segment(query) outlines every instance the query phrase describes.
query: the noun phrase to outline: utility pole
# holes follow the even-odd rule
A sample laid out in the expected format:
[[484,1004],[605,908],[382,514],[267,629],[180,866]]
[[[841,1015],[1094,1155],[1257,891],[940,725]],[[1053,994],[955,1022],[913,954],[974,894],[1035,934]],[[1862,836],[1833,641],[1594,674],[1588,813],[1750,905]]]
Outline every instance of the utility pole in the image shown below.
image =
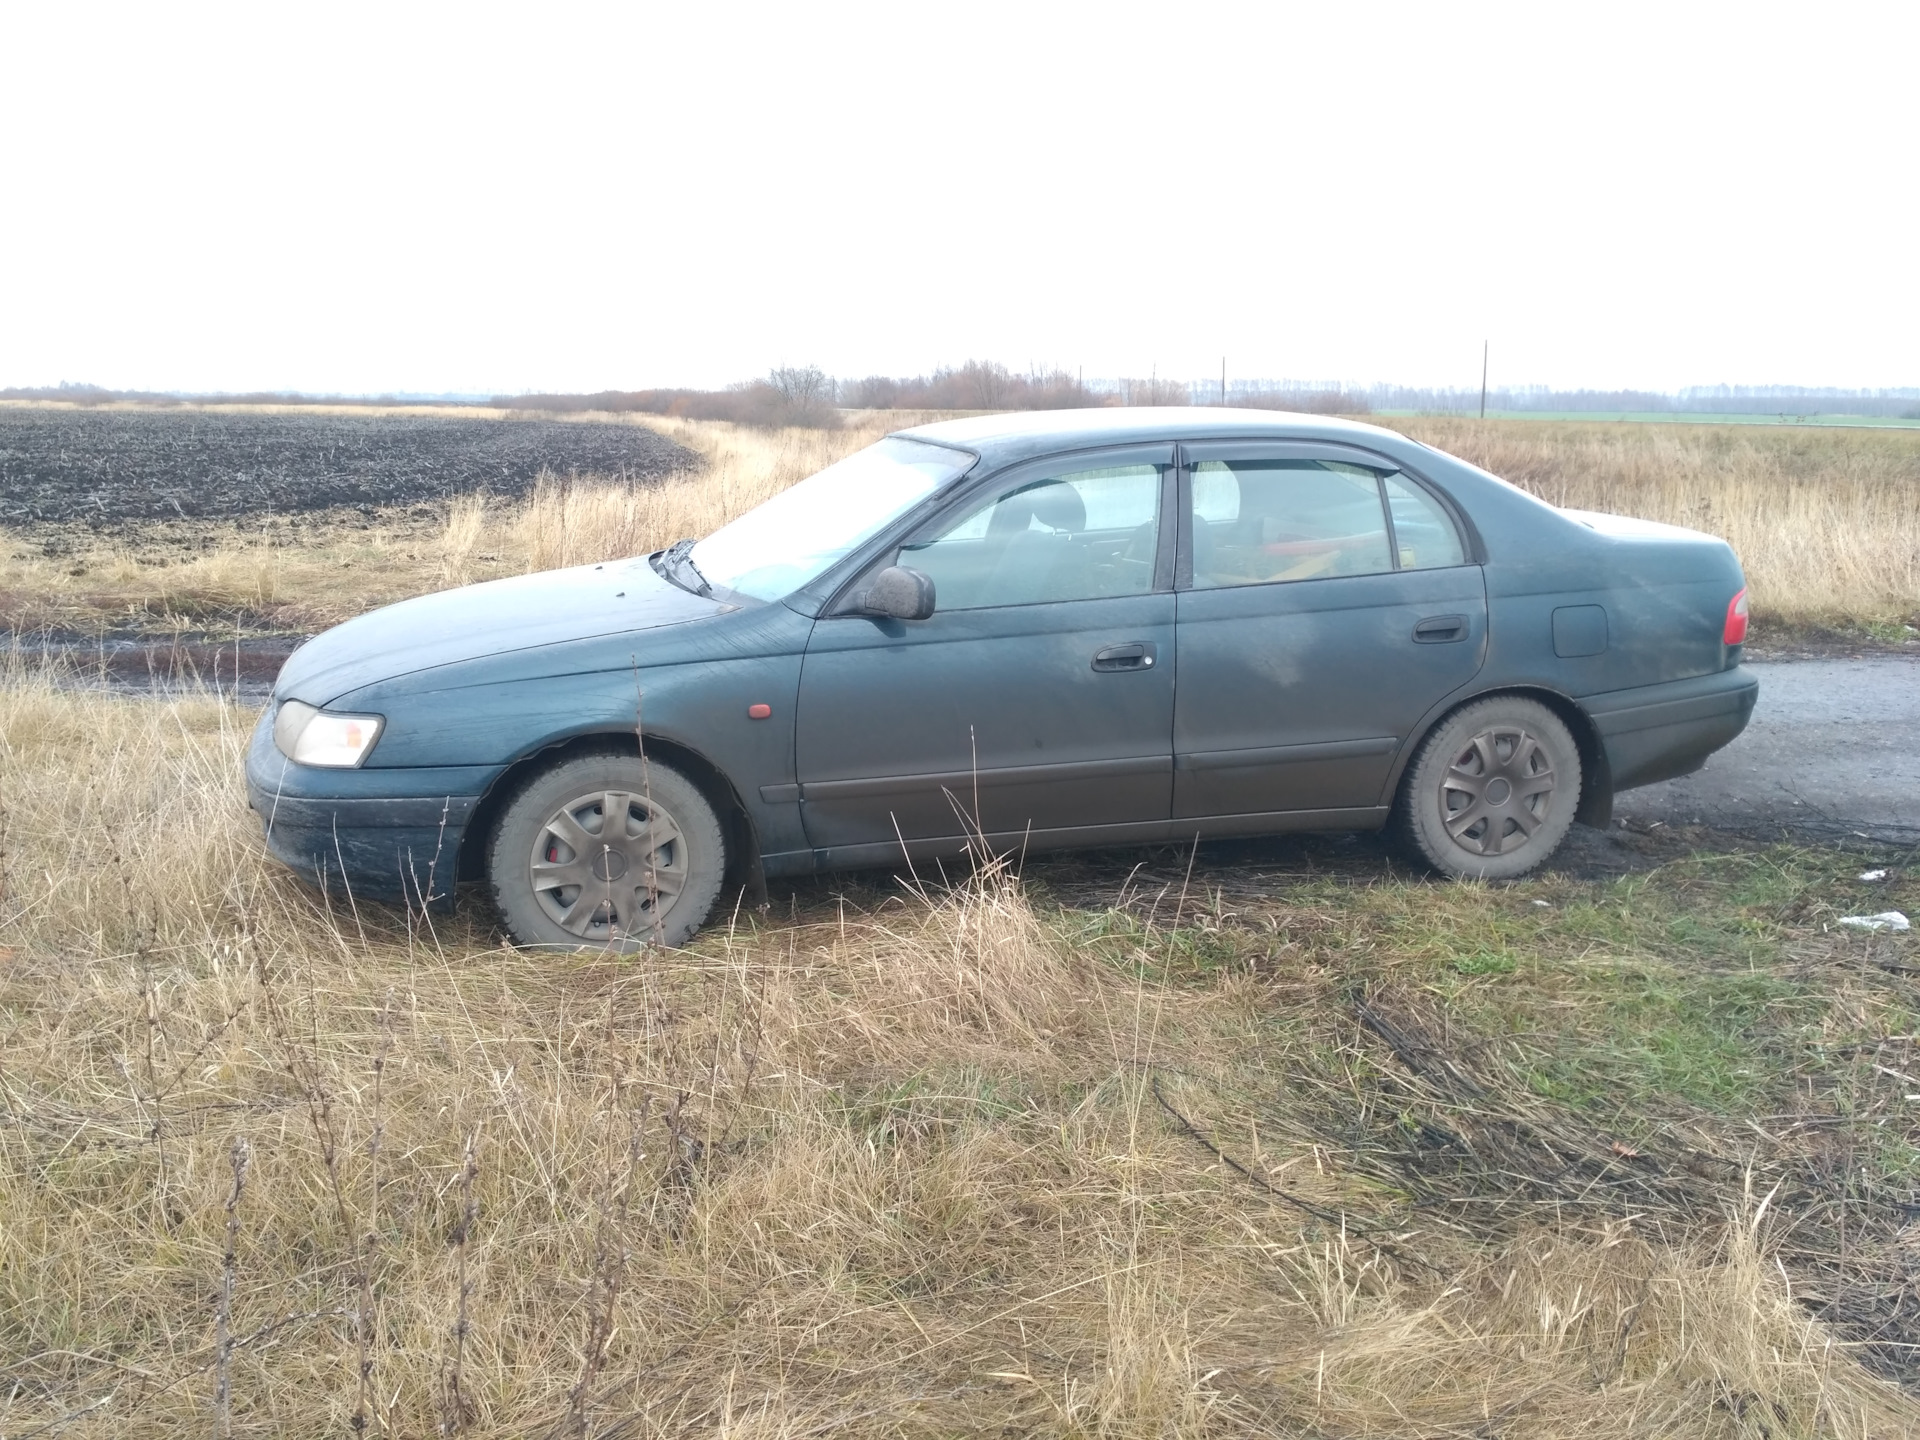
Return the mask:
[[1483,339],[1483,372],[1480,402],[1480,411],[1479,418],[1484,421],[1486,412],[1489,342]]

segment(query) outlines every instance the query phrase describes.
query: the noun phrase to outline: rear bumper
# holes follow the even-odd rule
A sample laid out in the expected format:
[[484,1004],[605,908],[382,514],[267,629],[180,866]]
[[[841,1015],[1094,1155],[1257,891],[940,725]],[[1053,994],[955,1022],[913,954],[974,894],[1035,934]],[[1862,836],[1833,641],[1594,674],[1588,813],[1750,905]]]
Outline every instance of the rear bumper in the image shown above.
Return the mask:
[[1584,697],[1578,702],[1592,719],[1606,755],[1615,792],[1691,773],[1714,752],[1734,739],[1747,725],[1758,697],[1758,679],[1739,668],[1656,685]]
[[249,803],[262,819],[268,848],[277,858],[323,890],[363,898],[445,906],[452,895],[461,843],[472,813],[499,770],[494,767],[444,767],[398,770],[330,770],[292,764],[272,745],[270,706],[251,737],[246,766]]

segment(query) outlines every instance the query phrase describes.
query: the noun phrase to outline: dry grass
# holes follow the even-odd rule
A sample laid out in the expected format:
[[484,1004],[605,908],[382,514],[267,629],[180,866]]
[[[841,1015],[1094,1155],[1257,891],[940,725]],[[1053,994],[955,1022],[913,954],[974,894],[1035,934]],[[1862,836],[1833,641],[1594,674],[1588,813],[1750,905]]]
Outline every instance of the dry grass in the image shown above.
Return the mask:
[[1487,421],[1425,417],[1380,421],[1524,487],[1555,505],[1631,515],[1695,528],[1726,538],[1739,555],[1750,582],[1755,612],[1762,620],[1797,624],[1910,620],[1920,625],[1920,430]]
[[647,553],[682,538],[704,536],[803,478],[900,427],[900,416],[891,414],[835,431],[805,429],[759,430],[723,422],[663,418],[649,422],[669,438],[702,456],[706,467],[694,477],[661,485],[555,481],[542,483],[522,506],[504,507],[492,524],[502,552],[534,570]]
[[[497,947],[483,925],[320,901],[265,860],[238,784],[247,714],[214,699],[140,700],[74,692],[19,673],[0,686],[0,1434],[167,1434],[216,1430],[226,1392],[233,1434],[816,1434],[1885,1436],[1920,1432],[1920,1410],[1795,1302],[1763,1197],[1723,1182],[1693,1211],[1650,1197],[1625,1211],[1527,1203],[1486,1225],[1469,1209],[1420,1211],[1353,1144],[1312,1119],[1325,1096],[1428,1113],[1380,1088],[1395,1059],[1355,1026],[1345,995],[1409,971],[1424,950],[1395,915],[1441,915],[1456,946],[1507,923],[1491,891],[1396,885],[1359,892],[1343,919],[1326,892],[1268,895],[1233,964],[1202,963],[1229,923],[1218,895],[1196,905],[1172,888],[1122,916],[1050,909],[1006,872],[850,904],[802,891],[789,920],[721,927],[688,951],[636,959],[523,955]],[[1198,1144],[1157,1095],[1209,1137]]]

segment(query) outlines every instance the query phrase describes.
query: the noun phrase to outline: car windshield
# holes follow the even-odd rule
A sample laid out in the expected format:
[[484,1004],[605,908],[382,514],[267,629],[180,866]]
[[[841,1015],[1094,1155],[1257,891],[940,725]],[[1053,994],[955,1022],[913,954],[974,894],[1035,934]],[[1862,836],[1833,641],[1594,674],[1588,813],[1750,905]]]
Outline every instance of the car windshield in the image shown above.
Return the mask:
[[976,457],[945,447],[895,437],[885,439],[813,475],[738,518],[694,546],[690,558],[700,574],[713,588],[764,601],[778,600],[804,587],[905,511],[964,473]]

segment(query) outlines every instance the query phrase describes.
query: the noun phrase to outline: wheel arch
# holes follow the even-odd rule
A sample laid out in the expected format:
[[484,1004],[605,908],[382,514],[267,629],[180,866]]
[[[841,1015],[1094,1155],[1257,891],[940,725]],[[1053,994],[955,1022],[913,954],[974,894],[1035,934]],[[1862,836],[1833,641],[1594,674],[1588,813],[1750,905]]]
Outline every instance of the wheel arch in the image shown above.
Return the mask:
[[1514,684],[1490,688],[1447,702],[1433,711],[1408,744],[1403,747],[1387,790],[1396,812],[1400,809],[1411,763],[1430,735],[1461,708],[1490,699],[1509,697],[1528,699],[1544,705],[1566,724],[1579,752],[1582,772],[1582,789],[1575,813],[1576,822],[1604,830],[1611,822],[1613,799],[1611,772],[1604,745],[1591,717],[1572,697],[1544,685]]
[[[764,893],[758,833],[734,784],[719,767],[693,747],[666,735],[644,735],[644,757],[673,767],[697,787],[719,817],[728,852],[723,892],[745,888],[752,903],[758,904]],[[524,785],[549,767],[584,754],[607,753],[636,757],[642,753],[642,740],[633,730],[586,732],[542,747],[516,759],[496,778],[475,807],[462,834],[456,875],[462,880],[484,880],[487,848],[500,815]]]

